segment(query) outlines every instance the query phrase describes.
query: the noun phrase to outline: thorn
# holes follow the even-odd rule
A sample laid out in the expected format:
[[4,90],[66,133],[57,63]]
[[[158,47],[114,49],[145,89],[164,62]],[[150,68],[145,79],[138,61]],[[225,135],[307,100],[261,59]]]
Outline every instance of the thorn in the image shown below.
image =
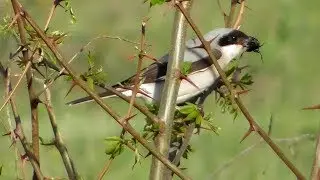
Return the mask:
[[138,55],[132,55],[127,58],[129,61],[133,61],[137,56]]
[[[204,44],[201,43],[200,45],[193,47],[189,48],[191,49],[200,48],[204,49],[205,48]],[[208,41],[204,41],[209,44],[209,47],[213,41],[218,37],[216,35],[214,38]]]
[[268,136],[270,136],[272,132],[272,129],[273,125],[272,127],[273,123],[273,116],[271,113],[270,120],[268,128],[268,134],[267,132]]
[[209,44],[209,45],[216,39],[218,35],[216,36],[212,39],[206,42],[210,43]]
[[22,157],[20,157],[22,161],[28,160],[28,157],[26,153],[22,155],[20,156]]
[[252,90],[250,89],[246,89],[244,90],[238,91],[236,92],[238,96],[239,95],[246,94],[250,91]]
[[316,105],[308,107],[302,108],[302,110],[316,110],[320,109],[320,104]]
[[178,71],[179,74],[178,74],[180,78],[180,79],[185,80],[191,84],[192,85],[199,90],[201,89],[189,78],[183,74],[182,75],[181,71]]
[[164,63],[158,62],[160,61],[156,58],[152,56],[145,54],[143,54],[144,58],[145,56],[146,58],[151,60],[157,63],[162,64]]
[[131,115],[122,119],[121,121],[123,122],[127,122],[136,116],[138,114],[135,114]]
[[73,81],[72,80],[72,85],[71,86],[67,92],[65,96],[65,98],[69,95],[72,90],[76,85],[77,84]]
[[255,132],[255,129],[253,125],[251,123],[250,126],[248,130],[244,135],[240,142],[241,144],[254,130]]
[[11,132],[7,132],[9,133],[2,134],[2,136],[7,136],[11,135]]
[[16,142],[17,141],[13,140],[9,147],[10,148],[16,143]]
[[9,26],[8,25],[7,29],[10,29],[17,20],[20,15],[21,14],[16,14]]

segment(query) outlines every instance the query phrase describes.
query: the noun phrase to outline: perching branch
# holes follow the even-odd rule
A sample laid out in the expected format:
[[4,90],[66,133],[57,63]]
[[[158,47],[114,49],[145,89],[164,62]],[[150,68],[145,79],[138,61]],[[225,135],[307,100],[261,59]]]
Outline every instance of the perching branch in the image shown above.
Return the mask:
[[[182,13],[178,10],[176,10],[175,15],[172,34],[172,39],[169,57],[165,83],[163,88],[158,115],[159,119],[164,125],[164,129],[160,130],[158,134],[155,139],[155,146],[159,149],[160,153],[167,157],[169,152],[172,126],[174,118],[174,113],[176,109],[176,102],[179,89],[180,85],[180,74],[179,74],[182,63],[184,59],[184,55],[186,35],[187,29],[187,23]],[[171,173],[157,158],[153,157],[152,162],[149,178],[153,180],[163,180],[167,179],[171,177]],[[193,0],[185,2],[184,1],[181,5],[189,12],[191,8]]]
[[74,180],[78,179],[78,174],[74,166],[74,164],[69,154],[66,146],[64,143],[60,133],[58,127],[56,120],[56,117],[52,106],[51,99],[51,94],[49,89],[45,87],[44,88],[46,89],[45,94],[46,101],[45,104],[50,121],[54,135],[55,136],[54,143],[59,152],[62,159],[69,178],[70,180]]
[[160,153],[143,138],[141,136],[129,123],[122,118],[116,113],[107,105],[103,102],[101,98],[90,88],[87,85],[80,77],[75,74],[73,70],[69,67],[65,60],[59,52],[58,48],[48,39],[44,33],[39,27],[25,10],[21,6],[20,13],[31,26],[39,36],[45,43],[49,49],[50,49],[60,65],[65,68],[68,73],[75,83],[85,91],[90,96],[96,101],[98,105],[114,118],[117,122],[120,125],[128,132],[142,145],[149,150],[152,155],[155,156],[163,163],[172,171],[178,176],[182,179],[191,179],[183,173],[180,169],[175,166],[165,157]]
[[256,122],[242,102],[239,96],[235,94],[234,90],[232,86],[228,80],[226,75],[225,73],[221,68],[217,60],[213,54],[210,47],[210,43],[203,38],[203,36],[191,18],[188,13],[180,3],[176,3],[176,7],[183,13],[187,20],[190,25],[203,45],[205,49],[209,56],[210,62],[211,60],[227,88],[230,93],[231,98],[233,98],[235,102],[241,111],[248,121],[250,125],[250,128],[246,134],[245,137],[249,135],[252,131],[256,131],[266,142],[273,150],[277,155],[287,166],[296,176],[299,179],[305,179],[305,178],[302,174],[285,155],[281,150],[271,139],[268,135]]

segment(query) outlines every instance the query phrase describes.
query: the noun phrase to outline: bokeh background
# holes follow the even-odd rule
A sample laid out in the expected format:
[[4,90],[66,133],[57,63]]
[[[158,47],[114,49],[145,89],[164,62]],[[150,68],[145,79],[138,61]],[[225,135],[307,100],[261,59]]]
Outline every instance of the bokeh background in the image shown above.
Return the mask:
[[[272,138],[290,138],[307,134],[316,135],[319,129],[319,111],[302,111],[301,108],[320,103],[319,89],[320,64],[318,57],[319,47],[320,13],[319,9],[320,1],[314,0],[305,1],[272,0],[268,1],[248,1],[241,29],[248,34],[257,37],[264,45],[261,50],[265,61],[262,63],[258,54],[245,54],[241,60],[241,64],[250,66],[249,71],[253,74],[255,82],[251,88],[253,90],[242,98],[255,119],[267,130],[271,114],[274,120]],[[214,113],[214,123],[222,128],[219,136],[203,130],[200,136],[193,136],[192,141],[195,151],[188,160],[181,163],[186,169],[186,173],[195,179],[295,179],[295,177],[269,147],[263,144],[257,146],[245,155],[235,159],[240,152],[259,141],[258,135],[252,135],[243,142],[239,143],[241,138],[248,128],[248,123],[241,114],[234,122],[231,115],[222,113],[215,103],[213,95],[206,100],[205,111]],[[93,0],[91,1],[71,1],[77,20],[75,24],[70,23],[70,17],[62,8],[58,8],[50,26],[50,31],[58,30],[69,34],[61,48],[64,57],[69,58],[90,40],[100,34],[123,37],[135,41],[139,41],[141,20],[145,17],[150,17],[147,26],[147,42],[152,45],[149,52],[158,58],[169,50],[173,17],[173,9],[165,5],[149,9],[148,4],[143,4],[141,0],[137,1],[127,0]],[[105,146],[104,141],[105,137],[118,135],[121,130],[112,118],[104,113],[97,105],[90,103],[81,106],[69,107],[64,104],[68,101],[86,94],[77,87],[72,94],[64,98],[70,84],[63,78],[56,82],[52,90],[54,107],[61,132],[76,167],[84,179],[95,179],[108,158],[104,153]],[[116,40],[99,40],[88,48],[106,72],[108,83],[113,83],[130,76],[135,70],[135,62],[128,61],[127,57],[137,52],[132,45]],[[123,154],[115,159],[105,179],[148,179],[150,163],[150,157],[144,159],[132,169],[134,154],[127,149]],[[305,139],[296,143],[279,143],[280,147],[307,178],[310,174],[315,148],[315,140]],[[223,18],[215,0],[203,0],[194,2],[192,16],[203,33],[224,25]],[[55,177],[67,177],[59,154],[54,147],[41,147],[41,169],[45,175]],[[0,179],[16,179],[15,154],[8,137],[0,137],[0,166],[4,165]],[[51,5],[51,1],[20,1],[40,25],[44,27]],[[25,81],[15,96],[26,133],[30,140],[30,119],[26,86]],[[0,62],[8,62],[8,54],[17,48],[15,41],[7,37],[0,37]],[[44,107],[39,105],[41,138],[51,139],[53,135]],[[105,101],[120,113],[125,113],[128,105],[119,99],[110,99]],[[87,69],[86,55],[82,54],[72,65],[79,73]],[[1,19],[7,14],[12,15],[10,1],[0,0],[0,15]],[[9,126],[5,110],[0,115],[0,133],[4,134]],[[137,129],[141,129],[143,125],[143,116],[139,114],[132,122]],[[217,173],[216,170],[231,159],[235,160],[230,165]],[[223,6],[228,13],[229,0],[221,0]],[[189,37],[195,36],[189,28]],[[146,60],[145,65],[151,63]],[[4,88],[0,88],[2,95]]]

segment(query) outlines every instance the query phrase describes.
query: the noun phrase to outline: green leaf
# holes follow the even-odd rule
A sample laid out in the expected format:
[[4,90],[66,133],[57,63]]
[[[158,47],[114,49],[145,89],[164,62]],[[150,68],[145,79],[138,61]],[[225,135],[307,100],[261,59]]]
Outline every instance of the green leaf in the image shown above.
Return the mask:
[[87,77],[87,83],[90,88],[90,89],[94,90],[94,81],[91,77]]
[[112,136],[110,137],[105,138],[105,141],[122,141],[124,140],[117,136]]
[[210,129],[215,133],[218,135],[219,135],[219,130],[220,132],[221,128],[216,126],[209,122],[208,124],[207,124]]
[[107,155],[111,155],[111,158],[113,158],[119,155],[123,152],[124,148],[123,147],[124,140],[119,137],[115,136],[111,137],[109,137],[105,138],[106,147],[105,152]]
[[64,6],[65,12],[69,12],[69,14],[71,18],[70,22],[72,23],[70,24],[75,24],[77,20],[76,21],[76,17],[73,9],[71,5],[70,0],[65,0],[65,8]]
[[188,114],[193,113],[191,112],[196,111],[198,110],[197,106],[191,103],[185,103],[187,104],[183,106],[178,108],[178,111],[182,114],[186,114],[184,115]]
[[251,79],[253,79],[251,75],[247,73],[242,77],[240,82],[243,84],[247,85],[251,85],[253,82],[253,80]]
[[166,0],[150,0],[150,6],[159,5],[163,4]]
[[197,127],[201,127],[200,126],[204,119],[203,118],[200,113],[196,118],[196,119],[195,123]]
[[182,74],[184,75],[188,75],[191,71],[192,62],[187,62],[189,61],[185,62],[184,61],[182,68]]
[[96,60],[94,56],[92,54],[90,50],[87,55],[87,58],[89,66],[90,69],[94,67],[95,64],[94,63]]
[[189,114],[188,115],[184,120],[185,121],[189,121],[194,120],[198,115],[199,117],[199,112],[198,111],[194,111]]
[[49,139],[45,139],[41,137],[39,137],[40,144],[46,146],[50,146],[55,145],[55,140],[53,139],[47,140]]
[[135,155],[135,158],[134,163],[132,167],[132,170],[138,162],[141,163],[141,156],[138,150],[138,148],[135,148],[135,153],[134,151]]
[[2,175],[3,165],[1,165],[0,168],[0,177]]

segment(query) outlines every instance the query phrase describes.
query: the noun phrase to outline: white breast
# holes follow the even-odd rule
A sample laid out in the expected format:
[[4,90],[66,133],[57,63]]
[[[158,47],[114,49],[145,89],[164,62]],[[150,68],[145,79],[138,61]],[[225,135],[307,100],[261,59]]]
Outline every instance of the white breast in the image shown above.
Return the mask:
[[[179,89],[178,94],[177,103],[181,103],[201,93],[207,89],[218,79],[219,75],[216,69],[212,67],[209,67],[192,73],[187,76],[198,88],[194,86],[189,82],[185,80],[182,80]],[[149,102],[154,100],[158,102],[160,101],[163,86],[165,82],[161,82],[153,83],[141,84],[140,88],[143,92],[149,96],[138,94],[137,97],[141,97]],[[221,48],[222,56],[218,61],[222,69],[225,69],[229,62],[236,57],[241,54],[244,50],[243,46],[239,45],[230,45]],[[131,96],[132,92],[130,91],[126,91],[122,93],[127,96]]]

